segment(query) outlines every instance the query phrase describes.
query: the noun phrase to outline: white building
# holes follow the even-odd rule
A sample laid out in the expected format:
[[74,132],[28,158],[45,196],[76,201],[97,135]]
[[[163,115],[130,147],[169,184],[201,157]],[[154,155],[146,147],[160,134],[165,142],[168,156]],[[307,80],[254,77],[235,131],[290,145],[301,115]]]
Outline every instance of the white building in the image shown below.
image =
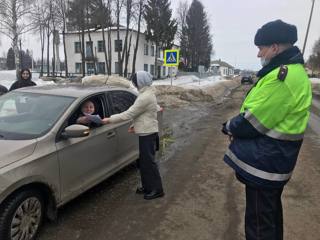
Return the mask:
[[233,76],[234,74],[234,67],[227,63],[223,61],[222,62],[220,58],[219,60],[211,61],[210,67],[210,71],[217,75],[226,76]]
[[[143,70],[147,71],[154,76],[161,77],[166,77],[169,73],[169,69],[168,67],[163,66],[163,51],[158,51],[157,73],[155,70],[155,47],[153,43],[146,40],[146,36],[144,33],[140,33],[139,42],[139,46],[136,59],[136,71]],[[106,68],[104,50],[102,31],[100,28],[99,30],[90,32],[92,43],[90,43],[87,31],[85,35],[85,48],[86,62],[85,66],[86,74],[94,74],[94,63],[90,48],[92,47],[94,56],[96,60],[96,68],[98,73],[103,74],[106,72]],[[81,37],[78,32],[70,32],[66,34],[66,44],[68,63],[68,72],[75,74],[82,74],[81,47],[81,43],[80,41]],[[117,45],[117,33],[116,28],[112,28],[111,33],[111,41],[112,57],[111,70],[112,74],[116,74],[119,72],[118,59],[118,53],[116,50],[116,44],[120,49],[122,55],[122,52],[125,40],[126,28],[120,28],[120,43]],[[132,35],[130,52],[128,64],[128,73],[132,74],[132,64],[137,35],[137,31],[133,31]],[[106,29],[105,34],[106,46],[107,48],[107,39],[108,33]],[[172,68],[170,72],[176,72],[176,68]],[[128,43],[130,37],[130,33],[129,31]],[[124,62],[123,64],[123,70],[124,68]]]

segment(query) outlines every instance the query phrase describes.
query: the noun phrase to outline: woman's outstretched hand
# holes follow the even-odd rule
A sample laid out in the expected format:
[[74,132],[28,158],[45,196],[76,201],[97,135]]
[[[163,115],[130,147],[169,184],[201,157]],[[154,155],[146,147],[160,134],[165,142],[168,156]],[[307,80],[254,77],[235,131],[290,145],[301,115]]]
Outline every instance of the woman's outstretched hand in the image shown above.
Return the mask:
[[109,124],[110,122],[110,118],[103,118],[102,120],[102,124]]

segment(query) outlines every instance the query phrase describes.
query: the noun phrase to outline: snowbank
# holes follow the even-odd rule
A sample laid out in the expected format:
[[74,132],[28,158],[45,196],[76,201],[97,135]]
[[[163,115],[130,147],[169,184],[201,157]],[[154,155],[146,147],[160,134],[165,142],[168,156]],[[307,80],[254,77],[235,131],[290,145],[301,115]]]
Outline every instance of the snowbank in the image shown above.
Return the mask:
[[86,85],[90,84],[90,85],[94,84],[95,85],[114,85],[133,89],[134,87],[131,82],[124,78],[117,75],[110,75],[112,76],[104,75],[90,75],[92,76],[87,76],[83,78],[82,79],[82,84]]
[[312,85],[313,93],[318,94],[316,95],[320,95],[320,79],[318,78],[310,78],[311,83]]
[[165,85],[155,84],[157,98],[159,105],[166,107],[178,107],[182,105],[187,105],[194,102],[218,102],[222,101],[223,97],[232,89],[240,85],[240,80],[220,80],[213,83],[209,81],[211,84],[201,85],[199,86],[190,84],[182,85]]

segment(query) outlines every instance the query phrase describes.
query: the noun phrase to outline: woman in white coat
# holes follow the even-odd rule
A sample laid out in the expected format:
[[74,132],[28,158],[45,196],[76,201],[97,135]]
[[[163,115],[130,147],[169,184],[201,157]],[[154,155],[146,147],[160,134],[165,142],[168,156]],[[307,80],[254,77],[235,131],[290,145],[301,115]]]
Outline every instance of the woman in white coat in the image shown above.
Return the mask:
[[159,143],[157,113],[159,107],[157,103],[156,97],[152,83],[152,77],[148,72],[142,71],[138,71],[137,73],[133,74],[132,79],[133,84],[137,87],[139,94],[133,105],[126,111],[119,114],[116,114],[102,120],[104,124],[111,123],[117,123],[122,121],[133,120],[133,128],[135,133],[139,135],[139,162],[142,186],[143,187],[138,187],[136,193],[140,194],[144,194],[144,199],[148,200],[164,196],[161,178],[155,159],[155,153]]

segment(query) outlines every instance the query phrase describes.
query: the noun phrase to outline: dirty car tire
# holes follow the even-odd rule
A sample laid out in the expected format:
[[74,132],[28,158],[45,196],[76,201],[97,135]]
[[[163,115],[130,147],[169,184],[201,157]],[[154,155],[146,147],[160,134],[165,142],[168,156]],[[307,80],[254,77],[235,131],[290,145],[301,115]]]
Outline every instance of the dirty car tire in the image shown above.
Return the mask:
[[42,195],[38,191],[32,190],[24,190],[17,193],[12,196],[1,206],[0,211],[0,240],[13,240],[17,239],[30,240],[34,240],[38,232],[43,221],[45,207]]

